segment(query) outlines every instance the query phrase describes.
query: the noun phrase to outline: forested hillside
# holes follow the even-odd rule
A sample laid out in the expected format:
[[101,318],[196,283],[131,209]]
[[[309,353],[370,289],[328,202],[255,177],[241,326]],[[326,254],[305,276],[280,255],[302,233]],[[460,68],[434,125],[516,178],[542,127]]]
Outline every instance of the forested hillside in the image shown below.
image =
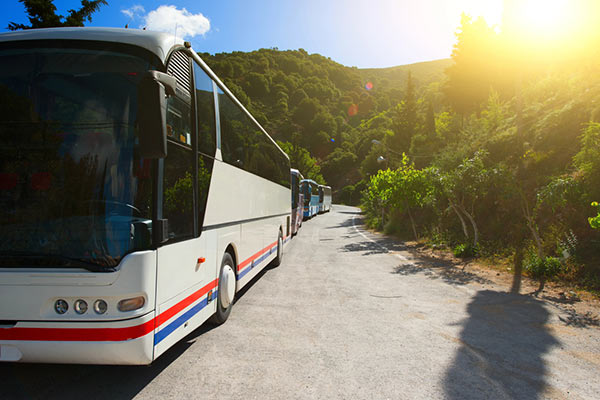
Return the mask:
[[[350,190],[346,190],[347,201],[358,202],[360,193],[353,186],[367,175],[361,171],[362,163],[372,149],[371,139],[383,140],[386,133],[392,134],[397,106],[403,101],[408,71],[403,67],[375,70],[361,70],[346,67],[318,54],[309,54],[301,49],[297,51],[279,51],[275,49],[263,49],[249,53],[235,52],[201,56],[290,155],[294,166],[306,176],[333,186],[339,201],[342,187],[349,186]],[[447,60],[416,64],[411,70],[419,78],[423,85],[428,84],[443,75]],[[366,173],[375,172],[377,166],[370,156],[371,166],[365,168]]]
[[333,186],[335,202],[361,203],[371,226],[453,247],[459,256],[500,254],[514,259],[517,270],[524,268],[543,282],[556,275],[600,290],[600,239],[596,207],[591,203],[600,200],[600,61],[597,37],[559,53],[537,47],[507,45],[504,38],[480,19],[463,18],[451,59],[383,69],[359,69],[345,67],[321,55],[265,48],[251,53],[200,54],[289,154],[293,165],[306,176]]

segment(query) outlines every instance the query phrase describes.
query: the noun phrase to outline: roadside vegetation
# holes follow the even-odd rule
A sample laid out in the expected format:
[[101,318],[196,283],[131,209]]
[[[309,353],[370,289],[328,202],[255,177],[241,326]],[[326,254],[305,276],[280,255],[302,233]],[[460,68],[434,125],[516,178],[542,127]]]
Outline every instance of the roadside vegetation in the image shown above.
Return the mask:
[[[538,292],[543,290],[546,280],[562,280],[598,292],[600,288],[600,209],[597,202],[600,197],[600,62],[597,36],[587,35],[585,48],[553,49],[553,54],[512,42],[505,34],[497,33],[480,20],[473,21],[464,16],[452,57],[454,61],[434,95],[425,89],[416,94],[408,81],[400,111],[403,126],[385,137],[378,151],[386,160],[385,169],[369,173],[361,204],[369,226],[405,237],[448,248],[458,257],[502,257],[513,260],[516,275],[523,271],[540,282]],[[444,98],[440,110],[432,114],[428,98]]]

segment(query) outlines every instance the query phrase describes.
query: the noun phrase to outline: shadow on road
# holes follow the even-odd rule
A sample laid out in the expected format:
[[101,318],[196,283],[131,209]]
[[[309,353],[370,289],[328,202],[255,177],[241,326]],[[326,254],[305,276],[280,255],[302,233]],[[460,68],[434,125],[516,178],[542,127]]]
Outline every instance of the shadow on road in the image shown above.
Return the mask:
[[566,317],[560,316],[559,319],[567,326],[571,326],[577,328],[586,328],[592,326],[596,327],[600,326],[600,320],[597,316],[590,312],[586,312],[585,314],[579,314],[573,309],[564,310]]
[[213,325],[205,324],[194,331],[162,355],[150,366],[116,366],[82,365],[32,364],[0,364],[0,374],[3,382],[0,386],[0,398],[5,399],[117,399],[132,399],[157,376],[191,346],[197,337],[213,329]]
[[421,256],[418,260],[413,260],[401,264],[394,269],[393,273],[408,276],[406,275],[424,274],[430,279],[441,279],[445,282],[454,285],[464,285],[472,282],[476,282],[482,284],[491,284],[491,281],[475,274],[456,267],[456,263],[449,261]]
[[533,399],[544,397],[548,386],[546,380],[547,369],[543,357],[552,347],[560,343],[549,333],[547,325],[549,313],[543,306],[543,302],[530,297],[486,290],[478,292],[467,307],[468,315],[459,339],[448,337],[452,340],[458,341],[461,345],[445,375],[444,388],[448,399],[512,398]]
[[[350,228],[354,226],[354,223],[353,218],[348,218],[340,224],[326,227],[325,229],[333,229],[346,228]],[[356,218],[356,224],[359,224],[360,219],[358,218]]]
[[358,215],[362,214],[362,212],[361,210],[351,211],[339,211],[335,210],[336,213],[341,214],[345,214]]

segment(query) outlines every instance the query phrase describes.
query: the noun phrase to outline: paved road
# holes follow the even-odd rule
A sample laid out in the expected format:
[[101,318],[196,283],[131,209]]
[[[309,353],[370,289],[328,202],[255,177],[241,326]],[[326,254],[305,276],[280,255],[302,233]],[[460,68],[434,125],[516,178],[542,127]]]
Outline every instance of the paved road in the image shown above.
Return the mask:
[[217,328],[202,327],[148,367],[69,366],[43,365],[0,365],[0,398],[219,399],[474,399],[545,398],[600,399],[600,329],[575,319],[554,307],[526,296],[514,296],[495,289],[493,285],[468,273],[436,267],[411,255],[402,246],[361,229],[358,209],[336,205],[332,212],[307,222],[286,248],[283,265],[276,269],[268,270],[239,298],[227,324]]

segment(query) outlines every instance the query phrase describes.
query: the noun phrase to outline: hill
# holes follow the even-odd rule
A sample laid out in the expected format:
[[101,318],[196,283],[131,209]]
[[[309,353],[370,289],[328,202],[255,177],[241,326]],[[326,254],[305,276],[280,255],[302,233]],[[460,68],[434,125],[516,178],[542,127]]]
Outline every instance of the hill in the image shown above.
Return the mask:
[[416,63],[386,68],[380,68],[358,69],[361,78],[364,82],[381,83],[395,89],[405,88],[408,72],[410,71],[417,87],[427,85],[430,83],[440,81],[445,78],[445,70],[453,63],[452,59],[443,59]]

